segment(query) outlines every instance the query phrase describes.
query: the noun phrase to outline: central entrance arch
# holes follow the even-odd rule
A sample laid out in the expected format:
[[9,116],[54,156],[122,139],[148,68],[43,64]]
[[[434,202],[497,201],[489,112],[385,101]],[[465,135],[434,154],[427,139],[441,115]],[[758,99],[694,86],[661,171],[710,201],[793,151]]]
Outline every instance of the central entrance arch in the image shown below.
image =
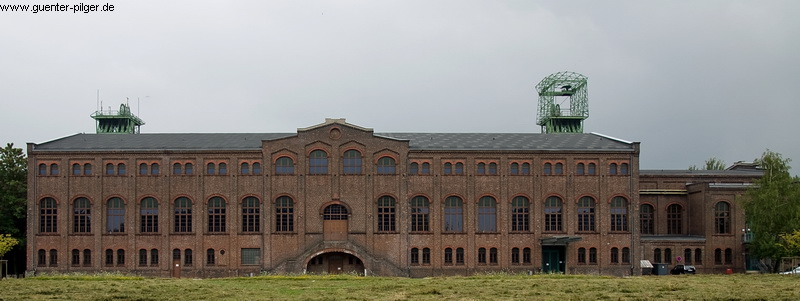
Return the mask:
[[323,210],[323,225],[324,241],[347,241],[348,227],[348,221],[349,211],[343,204],[336,203],[326,206]]
[[326,274],[356,273],[360,275],[363,275],[365,268],[361,259],[354,255],[343,252],[329,252],[316,255],[306,264],[306,273],[319,274]]

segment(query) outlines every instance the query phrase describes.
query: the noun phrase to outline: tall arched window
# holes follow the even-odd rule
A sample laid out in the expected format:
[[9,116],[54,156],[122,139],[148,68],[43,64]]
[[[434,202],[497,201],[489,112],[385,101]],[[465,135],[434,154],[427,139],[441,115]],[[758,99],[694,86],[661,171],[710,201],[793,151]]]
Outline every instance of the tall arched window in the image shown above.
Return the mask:
[[275,173],[281,175],[289,175],[294,174],[294,164],[293,160],[289,157],[283,156],[285,157],[281,157],[276,160],[275,169],[276,167]]
[[496,201],[493,197],[489,196],[481,197],[478,203],[478,232],[497,232],[497,206]]
[[91,204],[89,200],[85,198],[81,197],[74,200],[73,207],[73,233],[87,233],[91,232]]
[[377,163],[377,174],[381,174],[386,175],[396,174],[396,164],[394,159],[390,157],[386,156],[384,156],[379,159]]
[[121,233],[125,232],[125,204],[123,200],[119,198],[115,197],[107,200],[106,217],[107,226],[106,231],[109,233]]
[[215,251],[213,248],[209,248],[208,250],[207,248],[206,265],[214,265],[216,264]]
[[[480,163],[478,163],[477,166],[476,174],[478,175],[482,175],[486,174],[486,164],[482,162]],[[485,261],[484,262],[485,264]]]
[[421,174],[425,175],[429,175],[430,173],[430,163],[426,162],[425,161],[422,165]]
[[258,198],[250,196],[243,199],[241,207],[242,207],[242,232],[260,232],[260,202]]
[[517,196],[512,200],[512,204],[511,231],[518,232],[526,232],[530,231],[530,203],[529,199],[523,196]]
[[184,167],[185,167],[185,169],[184,171],[186,175],[192,175],[193,173],[193,164],[191,163],[186,163]]
[[715,234],[731,234],[730,209],[730,204],[723,201],[719,202],[715,205]]
[[630,249],[627,247],[623,247],[622,250],[622,263],[625,264],[629,264],[631,260],[630,257]]
[[181,233],[192,232],[192,201],[185,197],[180,197],[175,200],[174,207],[174,232]]
[[224,199],[220,197],[211,197],[208,202],[208,232],[226,232],[226,203]]
[[224,163],[219,163],[218,167],[218,171],[219,175],[227,175],[227,164],[223,162]]
[[57,220],[58,216],[57,207],[57,203],[55,199],[47,197],[40,200],[39,205],[40,214],[39,219],[39,233],[57,233]]
[[158,201],[152,197],[148,197],[141,200],[140,209],[140,232],[145,233],[154,233],[159,231],[159,222],[158,215],[159,217]]
[[457,162],[455,165],[455,169],[454,174],[459,175],[463,175],[464,173],[464,164],[461,162]]
[[463,232],[463,203],[462,199],[456,196],[451,196],[446,198],[445,202],[444,215],[444,232]]
[[343,159],[343,173],[352,175],[356,174],[362,174],[362,166],[363,162],[362,160],[362,156],[360,152],[356,150],[349,150],[344,152]]
[[592,232],[596,230],[595,225],[595,201],[592,197],[584,196],[579,199],[578,204],[578,231]]
[[628,201],[623,197],[614,197],[611,201],[610,211],[611,225],[611,231],[628,231]]
[[649,204],[642,204],[640,207],[640,228],[641,234],[654,234],[654,207]]
[[84,175],[88,175],[87,176],[92,174],[92,164],[88,163],[85,163],[84,165],[84,169],[83,171]]
[[115,170],[115,168],[114,164],[110,163],[107,163],[106,166],[106,175],[114,175],[115,173],[114,168]]
[[417,248],[412,248],[411,251],[410,257],[410,261],[411,265],[418,265],[419,263],[419,249]]
[[581,248],[578,249],[578,256],[577,260],[578,264],[586,264],[586,248],[581,247]]
[[664,259],[665,263],[670,264],[672,264],[672,255],[671,248],[665,248],[664,251]]
[[628,175],[629,173],[629,165],[626,163],[621,163],[620,166],[620,174],[623,175]]
[[150,174],[153,175],[159,175],[160,173],[160,167],[158,163],[152,163],[150,167]]
[[247,162],[242,162],[240,168],[240,173],[244,175],[246,175],[250,173],[250,164]]
[[76,175],[75,176],[83,174],[81,172],[81,165],[77,163],[74,163],[72,166],[72,175]]
[[294,231],[293,227],[294,223],[293,214],[293,201],[290,197],[286,196],[282,196],[277,198],[275,202],[276,214],[276,226],[275,231],[280,232],[292,232]]
[[449,175],[453,174],[452,167],[453,169],[452,163],[448,162],[446,163],[445,163],[443,167],[443,171],[444,175]]
[[575,174],[578,175],[584,175],[585,173],[585,164],[583,163],[578,163],[576,167]]
[[702,250],[700,248],[696,248],[695,251],[694,255],[695,259],[694,262],[696,265],[701,265],[703,262]]
[[262,173],[261,163],[257,162],[254,162],[252,165],[252,174],[257,175],[263,174]]
[[216,167],[215,163],[211,162],[212,163],[208,163],[207,166],[206,174],[209,175],[215,175],[216,173]]
[[513,175],[519,175],[520,173],[519,167],[519,163],[513,162],[515,163],[511,163],[510,168],[510,174]]
[[91,256],[91,250],[87,249],[84,249],[83,252],[83,265],[86,266],[91,266],[91,261],[92,263]]
[[445,248],[444,255],[444,265],[452,265],[453,263],[453,249],[451,248]]
[[126,165],[124,163],[121,163],[117,164],[117,175],[126,175]]
[[43,163],[41,163],[40,165],[39,163],[38,174],[39,176],[43,176],[47,175],[47,165]]
[[499,260],[498,255],[498,249],[496,248],[490,248],[489,257],[489,264],[492,265],[497,265]]
[[411,212],[411,232],[426,232],[430,231],[429,224],[429,201],[426,197],[422,196],[417,196],[411,199],[410,214]]
[[159,262],[159,253],[158,249],[152,249],[150,255],[150,265],[153,266],[158,266]]
[[512,248],[511,257],[511,261],[512,265],[516,265],[520,264],[520,249],[515,247],[516,248]]
[[487,174],[492,175],[497,175],[497,163],[492,162],[488,164],[488,169]]
[[682,226],[683,222],[682,215],[682,206],[678,204],[672,204],[667,207],[667,226],[668,234],[682,234]]
[[615,163],[611,163],[609,166],[609,175],[617,175],[617,164]]
[[532,253],[531,248],[526,247],[526,248],[523,249],[523,256],[522,261],[524,265],[530,265],[532,262]]
[[543,174],[546,175],[551,175],[552,173],[552,164],[550,163],[545,163],[543,167]]
[[408,174],[413,175],[415,175],[419,173],[419,165],[417,162],[413,162],[409,165],[409,169]]
[[612,264],[618,264],[619,262],[619,249],[615,247],[614,246],[611,250],[610,256],[610,260]]
[[562,212],[563,202],[559,197],[555,196],[551,196],[546,199],[544,208],[545,218],[545,231],[554,232],[558,232],[563,231],[562,222]]
[[457,248],[456,251],[456,265],[464,265],[465,261],[465,253],[463,248]]
[[564,174],[563,165],[562,163],[556,163],[555,166],[554,174],[557,175],[562,175]]
[[37,266],[41,267],[46,266],[46,251],[43,249],[39,249],[38,252]]
[[49,254],[50,255],[49,262],[49,266],[54,267],[58,265],[58,253],[56,249],[50,249]]
[[396,204],[395,199],[389,196],[383,196],[378,199],[377,204],[377,212],[378,222],[377,227],[379,232],[392,232],[396,231],[396,210],[395,206]]
[[140,163],[139,168],[139,175],[147,175],[149,171],[148,164],[146,163]]
[[653,262],[656,263],[662,263],[662,252],[660,248],[656,248],[655,250],[654,248]]
[[148,253],[146,249],[140,249],[138,253],[138,265],[141,266],[146,266],[147,264],[147,255]]
[[309,174],[328,174],[328,155],[325,151],[321,150],[315,150],[310,153],[309,158]]
[[594,163],[589,163],[588,166],[588,175],[595,175],[596,173],[596,164]]
[[172,173],[175,175],[180,175],[183,173],[182,169],[182,165],[179,163],[174,163],[173,165],[173,169]]

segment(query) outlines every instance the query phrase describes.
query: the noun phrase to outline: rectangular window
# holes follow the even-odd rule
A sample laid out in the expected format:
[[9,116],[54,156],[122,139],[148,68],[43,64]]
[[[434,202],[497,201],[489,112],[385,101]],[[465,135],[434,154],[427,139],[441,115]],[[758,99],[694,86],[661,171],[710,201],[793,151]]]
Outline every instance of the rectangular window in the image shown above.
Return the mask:
[[244,265],[256,265],[260,264],[260,261],[261,249],[257,248],[244,248],[242,249],[241,250],[241,264]]

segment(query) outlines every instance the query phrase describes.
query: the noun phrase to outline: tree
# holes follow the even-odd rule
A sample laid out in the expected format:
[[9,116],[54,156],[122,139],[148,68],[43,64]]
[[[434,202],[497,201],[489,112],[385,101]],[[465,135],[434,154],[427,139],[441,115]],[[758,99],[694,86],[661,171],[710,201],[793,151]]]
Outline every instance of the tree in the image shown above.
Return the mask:
[[18,148],[14,148],[11,142],[4,148],[0,148],[0,233],[5,233],[20,239],[24,238],[26,213],[27,181],[27,160],[22,150]]
[[791,178],[789,171],[789,165],[790,159],[784,159],[781,154],[767,150],[761,157],[754,162],[764,170],[764,176],[755,181],[753,188],[749,189],[741,199],[744,207],[747,221],[754,236],[750,246],[750,251],[753,256],[761,259],[761,263],[771,272],[776,272],[780,258],[789,255],[781,237],[792,233],[800,228],[800,186],[797,178]]
[[[712,157],[705,161],[705,166],[703,170],[723,170],[727,167],[726,166],[723,160],[717,159],[716,157]],[[689,170],[701,170],[695,165],[689,166]]]
[[16,239],[12,237],[8,234],[0,234],[0,258],[8,252],[15,246],[20,242]]

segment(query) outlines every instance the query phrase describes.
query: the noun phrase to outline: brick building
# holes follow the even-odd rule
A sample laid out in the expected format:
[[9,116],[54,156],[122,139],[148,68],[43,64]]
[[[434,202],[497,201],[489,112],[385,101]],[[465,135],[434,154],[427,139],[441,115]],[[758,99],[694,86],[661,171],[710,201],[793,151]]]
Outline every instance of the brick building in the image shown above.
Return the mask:
[[333,118],[323,123],[291,133],[253,134],[79,134],[39,144],[29,144],[28,269],[36,272],[123,271],[147,275],[205,277],[248,275],[252,273],[352,272],[382,275],[423,276],[479,273],[484,271],[551,272],[627,275],[640,273],[640,259],[673,264],[678,260],[696,265],[700,272],[744,271],[745,265],[744,218],[736,199],[761,172],[739,167],[724,171],[648,171],[639,169],[639,144],[597,134],[429,133],[380,133]]

